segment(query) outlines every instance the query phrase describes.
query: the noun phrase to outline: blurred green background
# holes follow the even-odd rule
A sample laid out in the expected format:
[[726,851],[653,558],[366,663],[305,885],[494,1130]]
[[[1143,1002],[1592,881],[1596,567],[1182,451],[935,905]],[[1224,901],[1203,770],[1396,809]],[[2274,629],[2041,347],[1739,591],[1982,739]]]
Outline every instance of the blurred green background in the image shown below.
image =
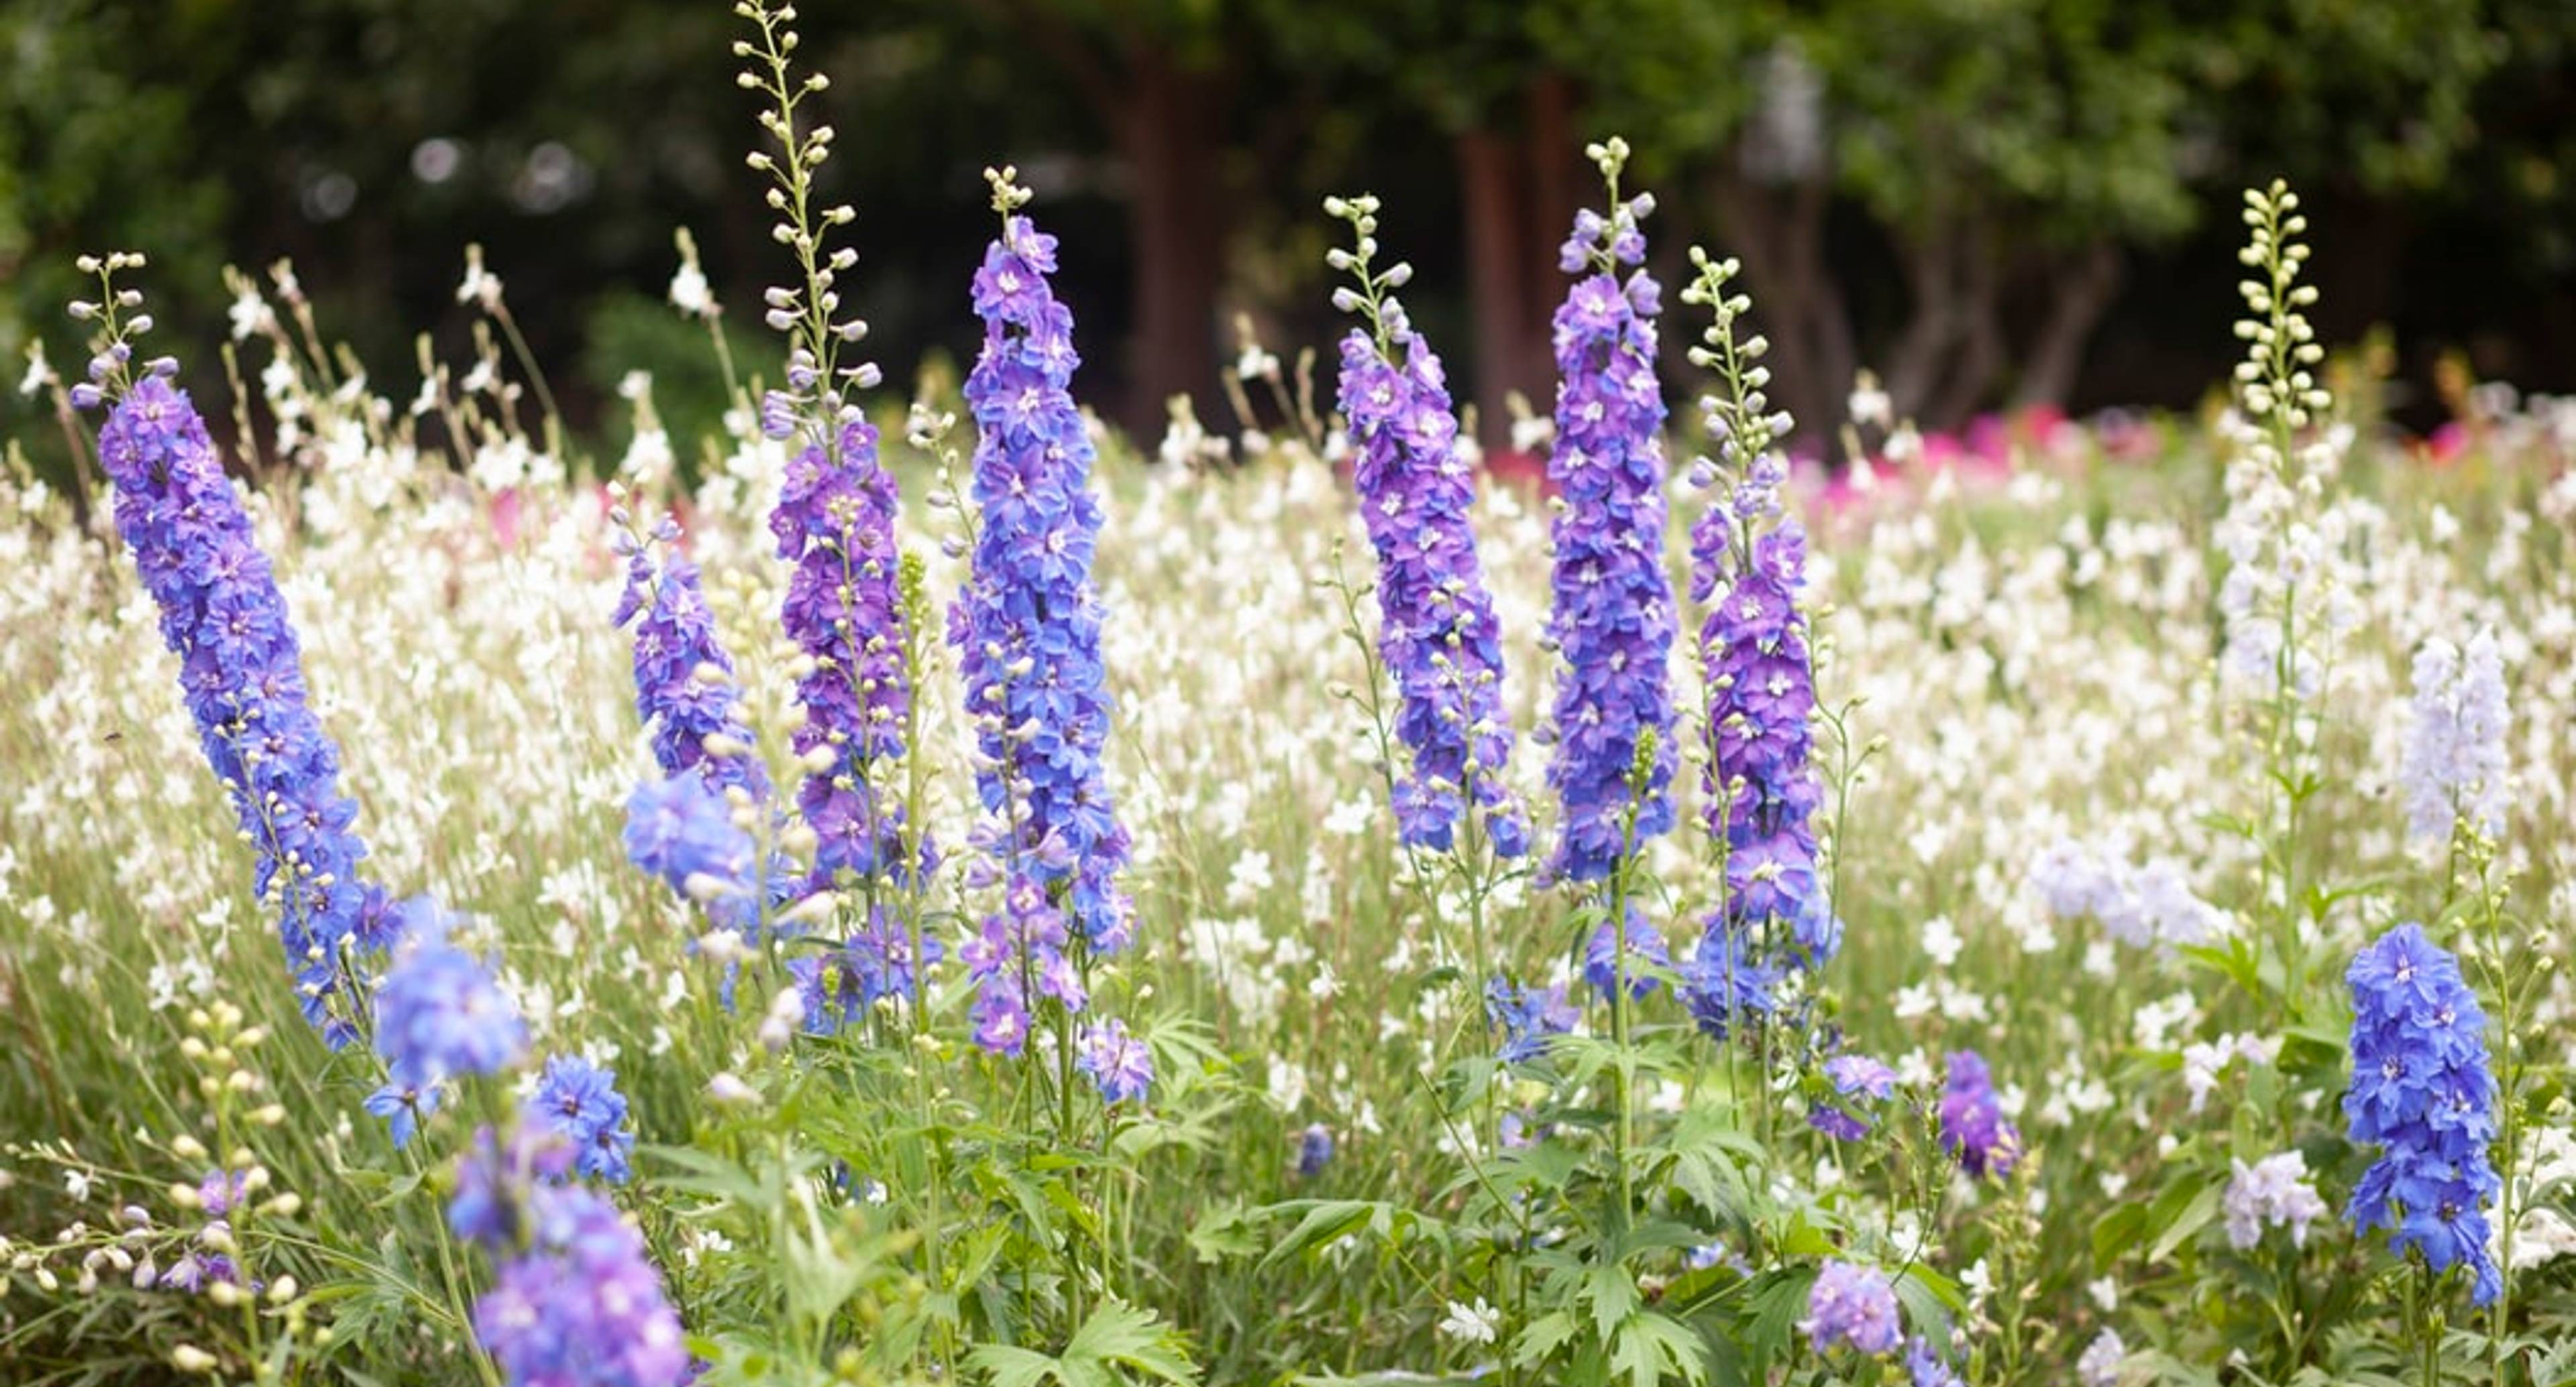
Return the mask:
[[[2436,361],[2543,390],[2576,388],[2576,4],[2562,0],[1550,0],[867,0],[806,6],[802,55],[834,79],[822,102],[840,137],[826,192],[858,206],[856,301],[891,380],[974,344],[965,283],[990,227],[979,169],[1016,161],[1065,248],[1063,284],[1089,355],[1084,395],[1127,424],[1157,429],[1170,391],[1190,390],[1211,419],[1241,312],[1277,347],[1325,340],[1322,194],[1370,188],[1388,198],[1383,240],[1420,271],[1409,299],[1494,429],[1505,390],[1547,398],[1546,320],[1564,283],[1553,262],[1572,209],[1599,196],[1580,147],[1613,131],[1634,142],[1668,284],[1688,240],[1743,257],[1788,402],[1810,423],[1837,417],[1855,367],[1872,367],[1927,428],[2019,402],[2189,404],[2227,369],[2238,189],[2279,173],[2308,196],[2329,338],[2394,331],[2401,419],[2437,421]],[[176,0],[162,4],[0,0],[0,338],[10,384],[31,333],[71,365],[77,336],[61,315],[78,250],[145,249],[167,349],[210,374],[227,300],[218,268],[292,257],[330,335],[355,344],[386,395],[409,397],[415,332],[462,340],[462,247],[480,241],[578,428],[621,428],[615,381],[630,367],[654,369],[666,416],[695,426],[717,399],[702,332],[661,306],[679,225],[693,229],[736,330],[754,328],[759,288],[782,273],[750,170],[753,98],[731,82],[737,20],[723,0]],[[0,430],[34,442],[32,402],[10,391]]]

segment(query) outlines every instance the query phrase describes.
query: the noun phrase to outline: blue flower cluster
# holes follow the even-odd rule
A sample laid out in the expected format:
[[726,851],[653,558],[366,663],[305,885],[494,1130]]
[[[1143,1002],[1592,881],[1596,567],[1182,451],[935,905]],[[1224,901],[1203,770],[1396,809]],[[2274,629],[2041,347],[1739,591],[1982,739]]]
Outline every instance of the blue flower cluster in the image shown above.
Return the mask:
[[808,1031],[817,1035],[831,1035],[854,1023],[883,1000],[911,1001],[915,986],[916,955],[922,967],[936,966],[944,957],[945,949],[938,937],[917,936],[888,917],[882,908],[871,908],[866,925],[829,950],[801,955],[788,966],[804,1000]]
[[598,1066],[576,1055],[550,1056],[527,1108],[534,1117],[569,1146],[578,1173],[616,1185],[631,1178],[630,1155],[636,1138],[627,1126],[628,1100],[615,1089],[615,1070]]
[[680,1322],[640,1236],[612,1204],[590,1189],[560,1183],[569,1150],[559,1141],[529,1141],[523,1134],[503,1148],[486,1132],[461,1164],[449,1221],[459,1236],[485,1245],[497,1262],[493,1283],[472,1306],[475,1336],[514,1387],[674,1387],[688,1379],[691,1365]]
[[[1639,908],[1630,902],[1626,911],[1625,930],[1628,987],[1632,999],[1642,999],[1655,989],[1658,981],[1650,969],[1669,970],[1672,962],[1666,942]],[[1585,980],[1607,998],[1617,989],[1619,972],[1619,938],[1606,919],[1587,942],[1584,967]]]
[[[1797,601],[1806,576],[1803,528],[1785,518],[1755,534],[1755,522],[1778,514],[1777,490],[1787,473],[1776,452],[1754,457],[1732,499],[1711,505],[1694,527],[1692,597],[1708,606],[1698,642],[1709,713],[1710,759],[1704,775],[1709,832],[1727,843],[1726,901],[1706,919],[1701,956],[1717,958],[1695,972],[1706,983],[1692,1004],[1711,1034],[1724,1035],[1731,1017],[1768,1014],[1768,984],[1790,968],[1819,968],[1839,947],[1841,928],[1818,882],[1815,820],[1823,789],[1813,769],[1809,717],[1816,705],[1806,621]],[[1741,974],[1747,966],[1763,984],[1752,993],[1722,987],[1721,968]]]
[[999,823],[986,844],[1002,874],[1034,881],[1063,906],[1071,931],[1101,953],[1123,949],[1132,932],[1132,906],[1116,878],[1128,855],[1129,835],[1117,818],[1101,758],[1113,714],[1100,653],[1101,610],[1089,576],[1102,513],[1087,484],[1094,449],[1069,386],[1078,363],[1070,311],[1051,292],[1056,240],[1012,214],[972,280],[972,302],[986,329],[981,352],[963,390],[979,431],[971,483],[978,516],[971,575],[952,610],[950,638],[959,652],[970,710],[988,767],[977,775],[983,806]]
[[[1563,502],[1553,522],[1553,601],[1548,634],[1563,663],[1554,708],[1555,743],[1548,777],[1564,811],[1552,870],[1577,882],[1605,879],[1620,859],[1672,825],[1673,715],[1667,672],[1677,623],[1662,554],[1666,523],[1662,392],[1656,369],[1659,285],[1641,268],[1620,279],[1619,268],[1642,265],[1646,246],[1637,226],[1652,200],[1642,195],[1617,206],[1609,219],[1586,210],[1565,248],[1564,269],[1581,274],[1554,318],[1553,344],[1559,384],[1548,476]],[[1643,787],[1632,786],[1641,735],[1655,736],[1655,756]]]
[[826,750],[829,763],[810,769],[798,792],[799,810],[816,837],[815,886],[827,888],[840,872],[901,877],[912,865],[902,861],[902,808],[880,802],[872,771],[902,757],[911,695],[895,526],[898,490],[879,460],[876,429],[854,411],[839,424],[833,447],[810,441],[787,465],[770,525],[781,557],[793,566],[781,618],[789,638],[814,663],[795,685],[806,719],[791,741],[800,757]]
[[2501,1277],[2488,1251],[2490,1227],[2482,1207],[2500,1191],[2488,1150],[2496,1132],[2495,1083],[2489,1067],[2483,1011],[2452,955],[2427,939],[2417,924],[2399,924],[2359,954],[2346,973],[2355,1012],[2351,1038],[2354,1077],[2343,1101],[2352,1141],[2382,1148],[2354,1191],[2347,1213],[2360,1233],[2387,1228],[2396,1251],[2417,1251],[2436,1273],[2464,1264],[2472,1271],[2474,1303],[2490,1304],[2501,1291]]
[[99,458],[115,490],[116,524],[157,607],[162,640],[181,661],[180,684],[205,756],[227,789],[242,832],[257,853],[256,894],[277,911],[281,938],[306,1016],[336,1049],[353,1041],[370,959],[390,944],[394,912],[382,891],[358,878],[366,848],[352,828],[358,806],[339,791],[340,754],[308,704],[298,641],[268,560],[258,549],[250,520],[190,400],[156,372],[135,383],[116,404],[100,432]]
[[1155,1070],[1150,1049],[1143,1040],[1130,1034],[1122,1021],[1113,1018],[1084,1028],[1078,1048],[1077,1067],[1094,1082],[1105,1103],[1140,1102],[1151,1087]]
[[1443,368],[1431,345],[1402,322],[1400,311],[1389,303],[1390,340],[1404,352],[1400,365],[1366,332],[1355,329],[1342,341],[1338,396],[1355,454],[1354,477],[1366,529],[1379,562],[1380,654],[1401,696],[1395,731],[1410,754],[1410,768],[1396,785],[1394,806],[1401,838],[1408,845],[1447,852],[1470,784],[1498,856],[1521,857],[1528,849],[1528,825],[1503,783],[1514,739],[1502,702],[1500,628],[1482,574],[1471,525],[1475,470],[1461,443]]
[[1299,1134],[1295,1167],[1297,1175],[1304,1179],[1311,1179],[1320,1174],[1332,1159],[1335,1151],[1335,1141],[1332,1131],[1321,1122],[1310,1125]]
[[622,844],[632,864],[668,883],[674,891],[704,901],[718,923],[747,931],[758,924],[758,916],[753,891],[757,850],[749,834],[736,823],[729,803],[699,776],[684,773],[642,783],[629,799]]
[[1937,1108],[1941,1144],[1971,1176],[2008,1175],[2019,1161],[2021,1139],[2015,1127],[2003,1116],[1987,1063],[1973,1050],[1951,1054],[1944,1089]]
[[960,957],[979,990],[970,1010],[974,1039],[985,1051],[1017,1057],[1023,1052],[1031,1027],[1032,996],[1057,1001],[1068,1015],[1079,1015],[1089,1006],[1089,993],[1069,950],[1071,939],[1064,912],[1054,905],[1033,876],[1020,876],[1010,882],[1002,909],[985,917],[978,932],[961,946]]
[[1486,1009],[1488,1024],[1502,1036],[1496,1056],[1505,1063],[1528,1063],[1543,1057],[1552,1036],[1570,1033],[1580,1017],[1561,986],[1539,988],[1517,985],[1500,976],[1487,982]]
[[1810,1111],[1809,1126],[1839,1140],[1859,1140],[1873,1128],[1869,1120],[1850,1110],[1867,1102],[1884,1101],[1892,1095],[1897,1075],[1884,1064],[1868,1056],[1846,1053],[1830,1059],[1821,1067],[1835,1094],[1835,1101],[1817,1103]]
[[[696,567],[677,551],[680,533],[675,521],[665,516],[643,544],[621,530],[615,541],[627,557],[627,579],[611,621],[618,628],[635,621],[633,672],[639,716],[649,730],[655,760],[667,777],[695,772],[715,789],[738,786],[756,802],[767,802],[771,791],[766,773],[756,756],[709,756],[704,744],[712,734],[749,746],[753,738],[742,719],[732,663],[720,644]],[[669,556],[657,563],[653,550],[658,544]]]
[[1843,1344],[1874,1357],[1896,1352],[1903,1339],[1899,1304],[1891,1281],[1882,1270],[1837,1260],[1826,1261],[1810,1290],[1807,1316],[1799,1325],[1819,1355]]
[[[376,998],[374,1047],[386,1062],[390,1082],[377,1096],[430,1093],[451,1077],[496,1074],[517,1060],[527,1042],[524,1024],[485,963],[448,940],[449,920],[424,897],[404,907],[405,931]],[[411,1113],[396,1114],[398,1126]]]

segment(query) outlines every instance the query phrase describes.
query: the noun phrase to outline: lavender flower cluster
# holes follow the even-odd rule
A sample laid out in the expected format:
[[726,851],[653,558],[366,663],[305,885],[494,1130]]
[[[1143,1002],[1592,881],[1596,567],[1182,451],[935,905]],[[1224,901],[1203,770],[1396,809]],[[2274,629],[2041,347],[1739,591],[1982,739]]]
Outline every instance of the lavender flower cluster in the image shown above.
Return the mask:
[[2353,1142],[2379,1146],[2380,1154],[2356,1185],[2347,1211],[2358,1233],[2387,1228],[2396,1251],[2416,1251],[2435,1273],[2465,1265],[2472,1273],[2474,1303],[2488,1305],[2501,1291],[2501,1277],[2489,1251],[2490,1228],[2483,1207],[2501,1188],[2488,1151],[2496,1132],[2495,1087],[2486,1051],[2484,1014],[2453,957],[2410,922],[2393,928],[2359,954],[2346,972],[2355,1014],[2351,1034],[2353,1075],[2343,1103]]
[[[395,913],[383,891],[357,875],[366,847],[352,828],[358,806],[339,791],[340,752],[309,706],[298,641],[269,562],[255,542],[251,522],[194,406],[156,370],[138,381],[118,400],[100,432],[98,457],[116,491],[115,522],[157,607],[162,639],[181,662],[180,684],[205,756],[227,789],[242,834],[257,853],[255,892],[278,912],[279,933],[306,1016],[336,1049],[356,1039],[370,964],[391,943]],[[102,380],[122,367],[122,360],[103,353],[92,374]]]
[[[1564,810],[1552,870],[1575,881],[1599,880],[1672,823],[1673,715],[1666,673],[1677,624],[1662,555],[1666,523],[1662,434],[1665,412],[1656,366],[1660,288],[1641,268],[1645,246],[1639,223],[1653,205],[1642,195],[1617,205],[1607,218],[1586,208],[1563,249],[1562,268],[1579,277],[1554,317],[1553,344],[1559,382],[1548,476],[1561,501],[1553,525],[1553,602],[1547,636],[1563,661],[1553,713],[1555,738],[1548,779]],[[1655,753],[1641,785],[1634,784],[1641,738],[1652,733]]]
[[2507,699],[2501,655],[2493,631],[2484,629],[2473,636],[2464,650],[2437,636],[2417,651],[2412,670],[2411,730],[2401,777],[2412,838],[2419,842],[2448,843],[2455,822],[2464,822],[2493,839],[2503,834],[2508,806]]
[[1390,301],[1385,343],[1355,328],[1340,347],[1339,400],[1354,451],[1354,478],[1365,526],[1379,562],[1380,654],[1401,695],[1395,729],[1411,760],[1394,793],[1400,836],[1410,846],[1448,851],[1471,789],[1499,856],[1518,857],[1528,849],[1528,824],[1502,782],[1515,739],[1502,705],[1500,627],[1482,577],[1469,513],[1474,495],[1474,466],[1463,450],[1440,359]]

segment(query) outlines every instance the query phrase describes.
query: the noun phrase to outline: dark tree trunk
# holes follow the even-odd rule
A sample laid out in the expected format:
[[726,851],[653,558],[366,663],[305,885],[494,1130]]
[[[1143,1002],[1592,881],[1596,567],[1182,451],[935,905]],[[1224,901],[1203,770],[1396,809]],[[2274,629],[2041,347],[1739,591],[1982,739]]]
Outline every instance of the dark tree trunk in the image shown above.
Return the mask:
[[2016,405],[2050,404],[2062,406],[2070,402],[2089,338],[2117,295],[2124,273],[2123,257],[2115,244],[2107,240],[2095,242],[2070,259],[2052,266],[2048,277],[2049,307],[2024,361],[2014,399]]
[[1713,196],[1720,258],[1731,255],[1742,260],[1744,289],[1753,298],[1752,327],[1739,334],[1761,333],[1770,340],[1771,396],[1774,406],[1786,406],[1796,418],[1799,434],[1822,448],[1839,427],[1858,362],[1844,297],[1825,264],[1823,238],[1831,194],[1822,173],[1783,187],[1766,186],[1728,168],[1717,177]]
[[1490,447],[1501,439],[1509,390],[1531,391],[1531,354],[1525,340],[1533,317],[1526,263],[1536,252],[1527,235],[1526,186],[1516,141],[1490,128],[1461,133],[1454,142],[1459,166],[1474,330],[1475,398],[1480,417],[1480,432]]
[[1161,435],[1169,397],[1202,393],[1214,385],[1217,362],[1217,304],[1223,276],[1226,202],[1221,189],[1219,135],[1225,84],[1220,74],[1185,68],[1160,50],[1144,49],[1126,65],[1116,107],[1109,115],[1128,178],[1134,283],[1134,334],[1126,423],[1144,441]]

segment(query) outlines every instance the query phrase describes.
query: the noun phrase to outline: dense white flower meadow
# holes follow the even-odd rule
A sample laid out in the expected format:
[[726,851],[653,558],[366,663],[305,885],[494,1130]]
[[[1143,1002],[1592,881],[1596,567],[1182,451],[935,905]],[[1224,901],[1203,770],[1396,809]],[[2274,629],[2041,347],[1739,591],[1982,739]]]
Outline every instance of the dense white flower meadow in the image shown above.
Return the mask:
[[[2576,1382],[2576,993],[2564,977],[2576,899],[2576,402],[2494,396],[2463,451],[2428,462],[2349,404],[2369,382],[2309,349],[2295,198],[2251,197],[2246,367],[2223,414],[2153,426],[2032,422],[1965,458],[1873,426],[1868,456],[1791,470],[1722,261],[1670,306],[1627,277],[1648,203],[1618,196],[1569,243],[1570,306],[1652,367],[1657,311],[1711,399],[1666,429],[1658,403],[1628,444],[1666,533],[1609,530],[1669,584],[1663,723],[1616,747],[1608,849],[1591,874],[1558,848],[1576,625],[1556,625],[1602,417],[1570,381],[1546,488],[1481,476],[1373,249],[1402,211],[1355,199],[1341,412],[1300,411],[1294,370],[1248,347],[1236,426],[1134,447],[1083,413],[1044,283],[1053,249],[997,172],[998,235],[973,295],[991,335],[964,399],[933,383],[908,408],[835,357],[829,227],[797,178],[829,138],[779,136],[802,288],[766,300],[793,353],[709,441],[666,436],[639,377],[624,455],[590,456],[535,404],[497,271],[474,258],[458,298],[483,347],[401,399],[331,354],[289,269],[236,283],[241,395],[193,348],[174,378],[236,441],[223,461],[299,640],[304,693],[354,805],[371,895],[347,944],[279,954],[280,909],[200,738],[164,592],[239,574],[155,567],[144,501],[72,497],[9,454],[0,523],[0,1361],[8,1381],[1061,1382],[2317,1383]],[[158,367],[112,360],[103,464],[135,496],[193,456]],[[1473,530],[1423,591],[1443,625],[1409,654],[1377,504]],[[782,20],[755,6],[754,76],[797,128]],[[1097,776],[1060,718],[1093,661],[1106,682]],[[817,676],[882,658],[845,690],[886,743],[831,732]],[[1813,814],[1805,864],[1773,865],[1777,803]],[[1455,516],[1416,492],[1418,457],[1473,487]],[[1411,658],[1448,719],[1399,726]],[[722,293],[687,262],[674,311],[711,319]],[[279,870],[321,899],[343,882],[299,854]],[[1492,650],[1476,655],[1470,583],[1490,596]],[[1796,601],[1742,628],[1772,580]],[[1666,776],[1668,831],[1636,829]]]

